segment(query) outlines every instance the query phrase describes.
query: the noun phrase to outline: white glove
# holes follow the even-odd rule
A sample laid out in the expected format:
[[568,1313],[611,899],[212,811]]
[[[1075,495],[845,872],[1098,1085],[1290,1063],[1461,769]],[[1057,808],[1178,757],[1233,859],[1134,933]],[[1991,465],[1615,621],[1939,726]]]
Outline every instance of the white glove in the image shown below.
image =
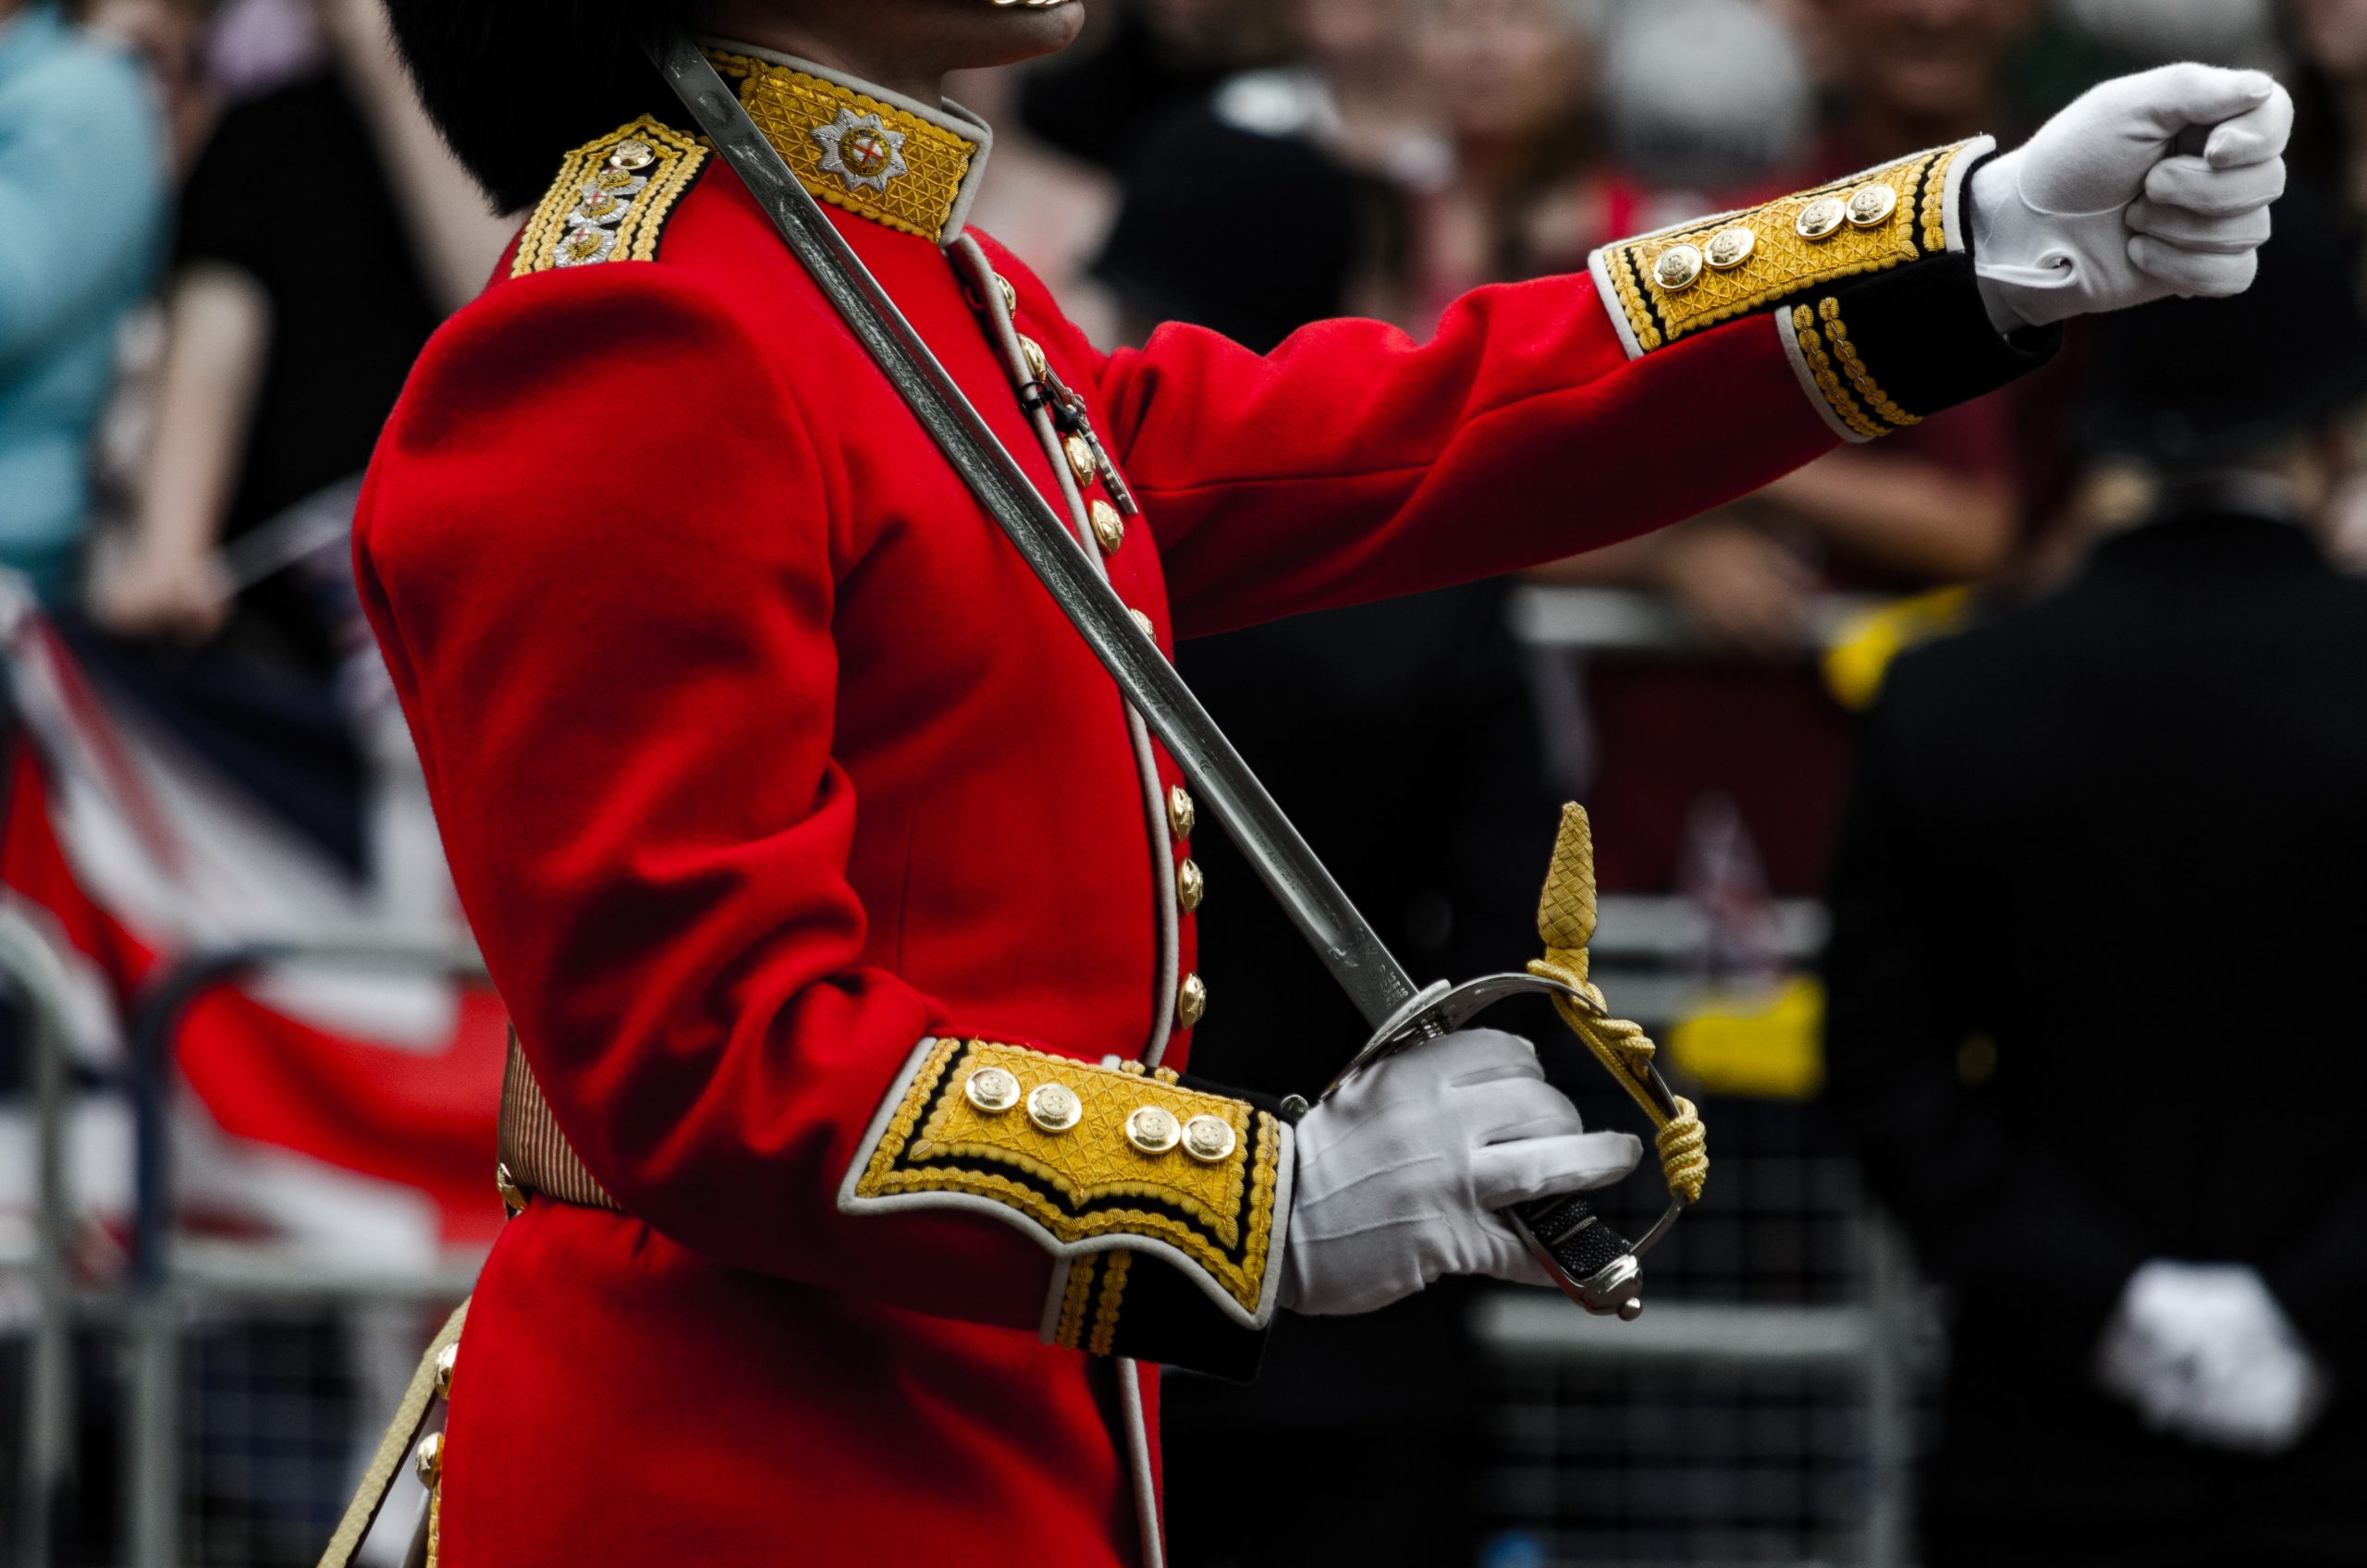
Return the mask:
[[1280,1305],[1300,1313],[1337,1315],[1369,1311],[1417,1292],[1442,1276],[1468,1273],[1534,1284],[1551,1281],[1496,1209],[1516,1203],[1606,1185],[1627,1174],[1641,1158],[1641,1143],[1629,1133],[1587,1133],[1572,1102],[1547,1084],[1534,1050],[1526,1041],[1500,1032],[1478,1030],[1446,1035],[1367,1069],[1306,1114],[1297,1125],[1294,1198],[1284,1253]]
[[2099,1345],[2095,1371],[2105,1389],[2134,1405],[2149,1427],[2207,1446],[2267,1454],[2282,1452],[2300,1441],[2322,1412],[2328,1379],[2254,1269],[2242,1265],[2205,1265],[2153,1260],[2133,1274]]
[[2286,187],[2283,155],[2295,115],[2289,94],[2267,74],[2181,63],[2102,83],[2068,105],[2020,147],[1981,166],[1969,185],[1977,277],[1991,320],[2001,332],[2138,304],[2169,295],[2232,296],[2248,288],[2256,270],[2256,251],[2271,233],[2269,205]]

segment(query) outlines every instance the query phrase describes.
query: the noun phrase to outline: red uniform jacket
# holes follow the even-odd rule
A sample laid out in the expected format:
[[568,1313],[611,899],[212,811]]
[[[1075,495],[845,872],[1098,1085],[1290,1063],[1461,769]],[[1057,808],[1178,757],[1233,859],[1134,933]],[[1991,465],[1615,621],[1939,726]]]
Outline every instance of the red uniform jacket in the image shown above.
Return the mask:
[[[421,361],[374,461],[356,534],[362,590],[416,734],[460,889],[558,1128],[613,1209],[536,1196],[506,1229],[483,1275],[453,1380],[439,1527],[448,1566],[1136,1562],[1157,1554],[1152,1372],[1129,1355],[1244,1371],[1270,1313],[1288,1223],[1289,1129],[1266,1110],[1178,1082],[1196,1018],[1189,795],[1054,606],[810,284],[732,174],[694,139],[645,119],[570,156],[502,279],[442,330]],[[983,126],[783,63],[719,55],[744,102],[1164,647],[1173,639],[1502,571],[1633,534],[1723,502],[1819,454],[1996,383],[2032,361],[1981,318],[1954,195],[1981,145],[1921,155],[1833,189],[1879,186],[1880,221],[1806,238],[1833,211],[1808,198],[1603,251],[1590,274],[1474,293],[1425,344],[1364,321],[1313,326],[1265,358],[1189,328],[1105,355],[1073,328],[1026,269],[960,223],[986,153]],[[1027,409],[1071,387],[1140,513],[1091,455]],[[1735,224],[1760,229],[1755,256],[1733,263]]]

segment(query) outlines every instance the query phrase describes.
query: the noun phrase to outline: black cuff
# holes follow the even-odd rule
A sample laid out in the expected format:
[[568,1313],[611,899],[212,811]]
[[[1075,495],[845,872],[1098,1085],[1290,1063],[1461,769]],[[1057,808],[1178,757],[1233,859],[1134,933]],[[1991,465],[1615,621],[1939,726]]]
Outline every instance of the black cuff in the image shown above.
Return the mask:
[[1866,439],[1919,423],[1929,415],[1997,389],[2051,360],[2063,341],[2059,325],[2001,335],[1990,321],[1968,253],[1954,252],[1929,257],[1912,266],[1852,280],[1791,303],[1784,325],[1831,413],[1854,435]]
[[1069,1268],[1064,1310],[1055,1341],[1102,1355],[1113,1355],[1179,1367],[1241,1383],[1255,1379],[1271,1326],[1249,1329],[1217,1305],[1199,1286],[1156,1256],[1116,1250],[1078,1258]]

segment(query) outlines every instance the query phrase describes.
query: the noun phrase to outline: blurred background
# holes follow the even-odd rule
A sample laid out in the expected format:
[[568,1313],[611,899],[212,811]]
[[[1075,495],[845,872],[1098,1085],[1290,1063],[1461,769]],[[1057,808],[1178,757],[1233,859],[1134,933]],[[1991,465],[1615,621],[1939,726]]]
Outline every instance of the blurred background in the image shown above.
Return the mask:
[[[1710,1195],[1650,1259],[1645,1317],[1601,1324],[1541,1293],[1447,1287],[1366,1320],[1286,1320],[1255,1388],[1170,1377],[1167,1463],[1175,1564],[2366,1563],[2367,1164],[2355,1152],[2367,753],[2366,408],[2367,0],[1092,0],[1088,36],[1065,57],[953,84],[998,129],[976,223],[1012,246],[1105,346],[1187,320],[1266,349],[1310,320],[1369,313],[1421,337],[1463,290],[1579,269],[1592,246],[1985,129],[2010,142],[2103,77],[2179,58],[2274,68],[2300,103],[2293,185],[2251,297],[2080,325],[2044,374],[1657,534],[1528,575],[1188,644],[1184,672],[1419,978],[1515,967],[1561,799],[1590,806],[1604,891],[1595,978],[1648,1028],[1713,1131]],[[446,880],[417,766],[350,585],[345,536],[362,467],[419,347],[486,276],[513,224],[486,213],[411,101],[372,0],[0,0],[0,1563],[311,1563],[427,1336],[467,1285],[502,1215],[489,1179],[503,1026]],[[1208,839],[1203,969],[1228,999],[1196,1047],[1196,1071],[1278,1093],[1319,1087],[1363,1033],[1236,856]],[[1591,1120],[1625,1124],[1608,1085],[1561,1061]],[[1611,1206],[1637,1229],[1658,1207],[1642,1181]]]

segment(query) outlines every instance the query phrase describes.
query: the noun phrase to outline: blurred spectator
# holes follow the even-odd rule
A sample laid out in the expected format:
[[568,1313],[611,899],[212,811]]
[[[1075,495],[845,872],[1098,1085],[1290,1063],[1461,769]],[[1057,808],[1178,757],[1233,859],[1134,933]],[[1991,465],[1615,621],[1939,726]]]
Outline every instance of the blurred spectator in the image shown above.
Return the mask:
[[1834,890],[1828,1047],[1831,1100],[1860,1142],[1870,1184],[1906,1221],[1929,1268],[1954,1286],[1957,1308],[1942,1436],[1926,1477],[1923,1561],[1929,1564],[2327,1564],[2367,1562],[2367,1189],[2349,1137],[2293,1113],[2297,1106],[2354,1107],[2367,1084],[2356,1040],[2354,963],[2366,940],[2367,739],[2357,712],[2367,672],[2367,587],[2332,570],[2311,533],[2352,453],[2343,422],[2367,390],[2367,342],[2332,225],[2298,193],[2281,204],[2257,286],[2238,301],[2167,301],[2116,319],[2105,339],[2096,489],[2124,497],[2091,514],[2143,521],[2097,542],[2082,574],[2060,593],[1900,660],[1873,712]]
[[[2354,232],[2367,222],[2367,0],[2296,0],[2289,9],[2300,67],[2295,86],[2299,116],[2291,162],[2295,174],[2337,205]],[[2367,272],[2359,280],[2362,298],[2367,298]]]
[[1762,184],[1799,165],[1814,126],[1814,99],[1798,24],[1751,0],[1669,0],[1663,4],[1625,11],[1612,36],[1605,65],[1604,106],[1620,170],[1634,190],[1629,200],[1657,202],[1614,222],[1610,239],[1699,215],[1713,196]]
[[211,130],[220,104],[203,56],[205,17],[202,0],[93,0],[83,15],[90,32],[118,42],[138,55],[163,105],[176,174],[185,175]]
[[1422,208],[1418,288],[1422,326],[1470,287],[1582,267],[1587,251],[1624,220],[1600,179],[1599,138],[1592,97],[1594,56],[1591,21],[1600,7],[1585,0],[1417,0],[1419,76],[1453,145],[1453,175]]
[[1269,0],[1116,0],[1088,16],[1089,33],[1079,45],[1026,75],[1020,101],[1021,116],[1030,132],[1071,156],[1122,173],[1142,154],[1144,139],[1176,111],[1199,101],[1221,80],[1244,68],[1273,61],[1284,52],[1292,24],[1291,6]]
[[[2367,0],[2296,0],[2287,9],[2294,49],[2300,64],[2293,83],[2300,115],[2291,161],[2297,181],[2312,188],[2340,216],[2344,228],[2355,240],[2367,232]],[[2349,570],[2367,573],[2367,472],[2346,482],[2332,507],[2327,547]],[[2362,309],[2367,309],[2367,261],[2354,270],[2353,283]],[[2357,251],[2367,258],[2367,244]]]
[[[1156,321],[1181,320],[1209,327],[1261,352],[1306,322],[1352,312],[1403,320],[1405,306],[1408,190],[1438,184],[1446,171],[1446,151],[1418,116],[1426,106],[1415,92],[1404,23],[1408,0],[1297,0],[1299,63],[1228,78],[1203,102],[1180,107],[1144,137],[1141,155],[1125,174],[1123,204],[1095,273],[1120,300],[1130,337],[1139,337]],[[1288,190],[1288,202],[1259,201],[1257,192]]]
[[1835,114],[1825,160],[1837,175],[1883,158],[1987,130],[2011,141],[2003,85],[2009,55],[2040,20],[2041,0],[1813,0],[1809,8],[1814,47]]
[[[1871,447],[1846,447],[1732,507],[1549,570],[1549,581],[1642,586],[1668,594],[1722,655],[1714,661],[1600,660],[1590,674],[1588,717],[1600,740],[1602,771],[1586,785],[1601,844],[1600,874],[1607,888],[1658,891],[1672,888],[1711,828],[1762,861],[1773,892],[1799,896],[1815,890],[1826,864],[1832,814],[1846,776],[1850,725],[1810,670],[1812,614],[1821,593],[1908,593],[1990,577],[2012,555],[2021,520],[2010,398],[2000,397],[1942,414]],[[2001,87],[2006,55],[2035,20],[2036,0],[1821,0],[1809,7],[1813,52],[1831,69],[1829,123],[1808,160],[1722,192],[1685,194],[1686,209],[1738,205],[1850,174],[1890,158],[1984,130],[2010,131]],[[1685,43],[1719,55],[1736,33],[1707,24],[1711,0],[1686,0],[1692,28],[1668,27],[1651,51],[1628,50],[1629,68],[1683,74],[1666,50]],[[1658,142],[1691,153],[1681,166],[1709,168],[1719,147],[1737,157],[1752,144],[1735,134],[1686,137],[1668,129]]]
[[118,326],[148,290],[160,253],[167,206],[165,132],[153,96],[129,55],[76,31],[55,3],[0,0],[0,562],[27,573],[43,597],[55,601],[73,595],[91,511],[90,447],[109,389]]
[[983,183],[970,215],[971,225],[993,236],[1026,263],[1087,337],[1105,347],[1116,342],[1119,330],[1116,309],[1106,290],[1085,273],[1107,237],[1117,209],[1118,183],[1106,170],[1049,146],[1029,130],[1016,108],[1026,71],[1006,68],[963,72],[948,80],[947,95],[995,127],[991,178]]
[[2233,67],[2269,68],[2275,67],[2273,0],[2061,0],[2065,17],[2095,40],[2112,48],[2129,65],[2140,68],[2179,60],[2195,60]]
[[[318,0],[317,15],[331,59],[320,70],[229,109],[196,164],[184,197],[149,470],[129,537],[98,556],[92,612],[115,632],[202,640],[223,627],[239,587],[218,547],[361,472],[418,351],[438,321],[480,288],[507,236],[430,128],[395,59],[372,0]],[[339,652],[310,605],[283,589],[250,630],[304,666],[328,668]]]

